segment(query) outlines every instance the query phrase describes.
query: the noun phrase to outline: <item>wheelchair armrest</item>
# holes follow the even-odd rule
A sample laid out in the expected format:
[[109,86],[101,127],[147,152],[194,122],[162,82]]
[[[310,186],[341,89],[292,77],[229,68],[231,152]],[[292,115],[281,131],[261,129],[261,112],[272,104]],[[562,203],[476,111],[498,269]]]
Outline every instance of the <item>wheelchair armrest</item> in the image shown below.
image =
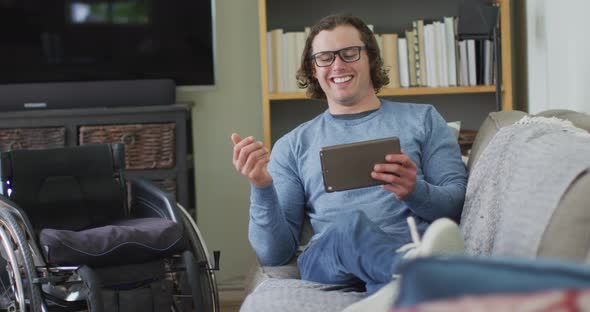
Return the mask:
[[131,194],[130,215],[137,218],[148,217],[158,217],[172,220],[182,225],[181,220],[176,207],[176,202],[171,195],[163,191],[149,181],[140,178],[132,177],[127,177],[131,187]]

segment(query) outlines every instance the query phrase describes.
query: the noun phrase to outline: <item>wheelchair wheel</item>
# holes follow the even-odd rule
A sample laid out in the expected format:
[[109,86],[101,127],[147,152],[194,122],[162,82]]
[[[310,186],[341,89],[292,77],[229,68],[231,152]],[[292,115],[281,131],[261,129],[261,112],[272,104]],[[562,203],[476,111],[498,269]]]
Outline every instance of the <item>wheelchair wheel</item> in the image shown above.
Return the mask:
[[194,305],[197,311],[220,312],[217,286],[213,269],[213,265],[210,260],[209,253],[205,244],[202,236],[198,228],[190,215],[180,204],[177,204],[182,216],[182,222],[189,242],[190,252],[183,254],[187,268],[187,277],[192,283],[191,287]]
[[0,280],[3,286],[2,295],[0,298],[0,310],[13,311],[41,311],[41,297],[38,286],[33,283],[36,276],[36,270],[31,255],[31,250],[25,235],[20,225],[14,216],[5,208],[0,208],[0,235],[3,261],[5,264],[1,269],[2,275]]

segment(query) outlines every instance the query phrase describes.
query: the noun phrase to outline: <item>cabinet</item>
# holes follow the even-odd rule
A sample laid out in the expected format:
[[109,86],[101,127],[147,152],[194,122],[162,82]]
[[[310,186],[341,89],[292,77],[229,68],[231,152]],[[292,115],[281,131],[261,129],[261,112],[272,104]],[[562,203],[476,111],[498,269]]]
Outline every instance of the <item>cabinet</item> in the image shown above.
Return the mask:
[[0,151],[19,149],[40,149],[87,144],[121,142],[125,144],[127,175],[148,179],[175,196],[178,202],[188,209],[193,209],[195,201],[192,197],[192,150],[190,143],[189,108],[183,105],[106,108],[64,109],[5,112],[0,114]]
[[[373,0],[359,1],[355,0],[323,1],[309,0],[291,1],[281,0],[277,1],[259,0],[259,23],[261,76],[264,140],[265,144],[270,147],[281,136],[303,121],[310,119],[325,109],[326,105],[315,100],[308,99],[304,93],[269,93],[269,87],[267,37],[267,32],[273,29],[281,28],[285,31],[302,31],[304,27],[311,26],[324,16],[337,13],[350,13],[360,17],[367,23],[373,25],[376,33],[396,32],[400,34],[411,26],[412,21],[420,18],[426,21],[439,20],[444,16],[458,16],[460,0],[422,0],[418,1],[388,0]],[[421,87],[382,89],[378,96],[392,99],[396,101],[434,104],[441,113],[448,121],[461,120],[464,127],[477,129],[489,111],[495,110],[495,97],[496,87],[492,85],[484,86],[454,87],[437,88]],[[499,10],[500,25],[501,85],[502,110],[512,110],[512,75],[510,21],[510,0],[496,0]]]

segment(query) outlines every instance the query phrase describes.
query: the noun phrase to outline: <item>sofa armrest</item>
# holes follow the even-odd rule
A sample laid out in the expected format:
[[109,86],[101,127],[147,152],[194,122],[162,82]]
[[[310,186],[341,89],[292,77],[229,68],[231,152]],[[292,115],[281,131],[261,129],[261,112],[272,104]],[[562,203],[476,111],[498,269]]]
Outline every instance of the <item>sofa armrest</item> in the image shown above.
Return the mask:
[[499,130],[503,127],[511,125],[523,117],[527,115],[525,112],[519,111],[501,111],[499,112],[493,112],[489,114],[480,127],[472,147],[467,166],[471,170],[485,148]]
[[554,109],[550,110],[547,110],[539,113],[534,116],[547,117],[554,117],[570,121],[577,127],[585,130],[590,132],[590,115],[580,112],[564,109]]
[[299,279],[300,275],[297,264],[297,259],[295,256],[287,265],[277,266],[262,266],[256,257],[255,258],[247,273],[245,281],[245,291],[246,295],[252,293],[256,288],[259,285],[266,280],[271,278],[284,279]]
[[271,278],[284,279],[300,279],[300,273],[297,264],[297,258],[312,238],[314,233],[309,217],[305,215],[300,235],[300,245],[296,253],[296,256],[291,259],[290,262],[285,265],[277,266],[263,266],[255,256],[246,275],[245,282],[245,293],[249,294],[255,290],[257,286],[261,284],[262,282]]

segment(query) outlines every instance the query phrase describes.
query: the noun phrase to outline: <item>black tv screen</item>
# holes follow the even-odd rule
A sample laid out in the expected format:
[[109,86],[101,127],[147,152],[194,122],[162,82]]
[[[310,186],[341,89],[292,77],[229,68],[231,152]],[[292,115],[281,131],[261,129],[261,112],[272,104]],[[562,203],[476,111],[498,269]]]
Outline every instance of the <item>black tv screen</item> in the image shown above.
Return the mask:
[[0,84],[151,79],[171,78],[178,85],[213,85],[215,81],[214,73],[213,22],[211,0],[4,0],[0,2]]

